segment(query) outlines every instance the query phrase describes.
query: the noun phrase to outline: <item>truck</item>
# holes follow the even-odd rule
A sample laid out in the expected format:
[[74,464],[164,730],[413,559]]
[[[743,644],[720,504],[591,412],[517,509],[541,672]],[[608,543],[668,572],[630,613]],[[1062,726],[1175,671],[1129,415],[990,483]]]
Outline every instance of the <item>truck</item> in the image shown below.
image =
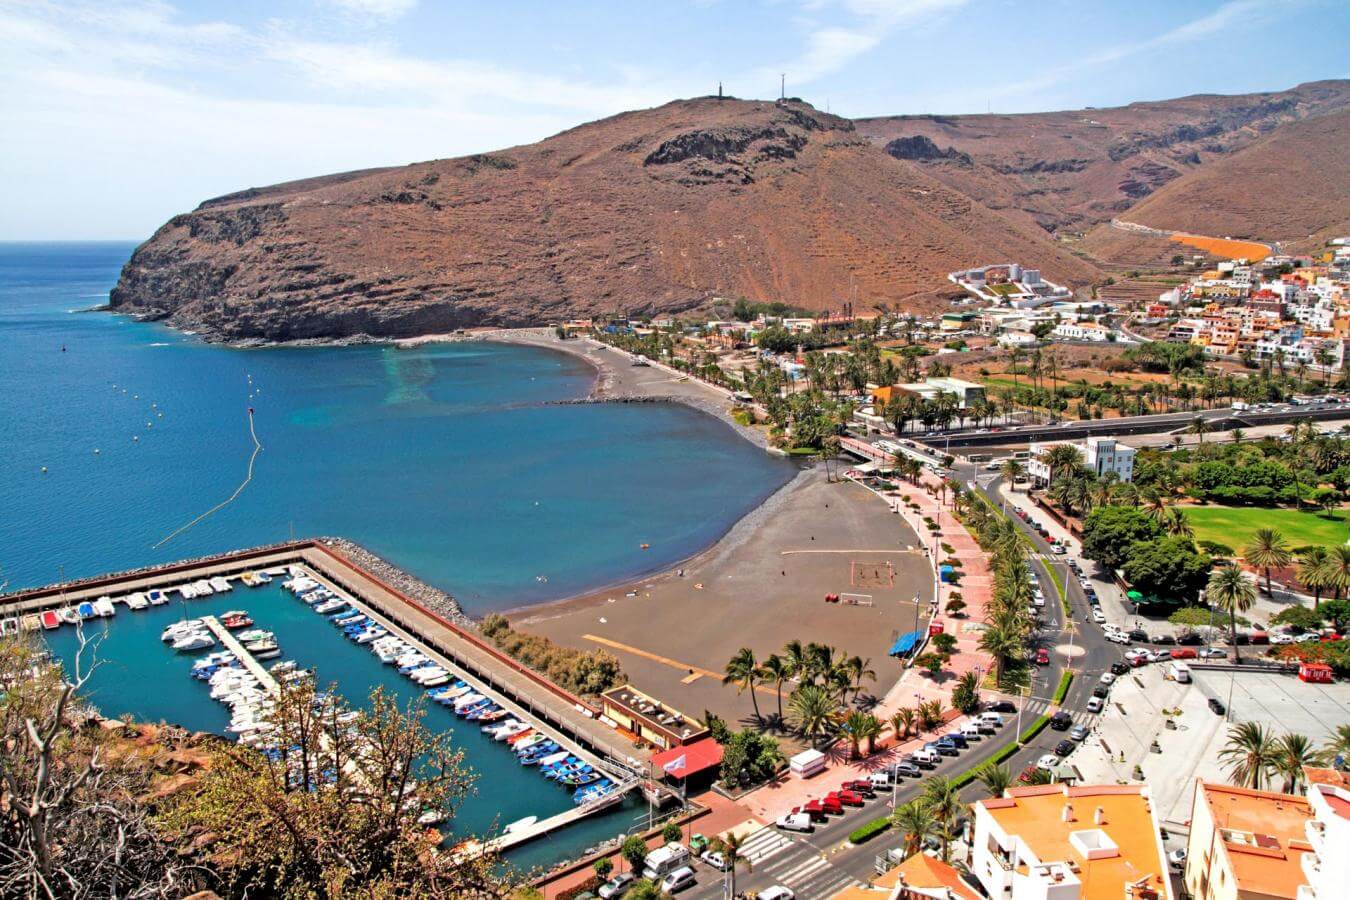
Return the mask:
[[1235,411],[1246,411],[1251,409],[1251,405],[1245,402],[1238,401],[1231,404],[1231,409]]
[[655,881],[687,864],[691,858],[691,853],[683,844],[671,843],[653,851],[646,856],[643,874],[645,878]]

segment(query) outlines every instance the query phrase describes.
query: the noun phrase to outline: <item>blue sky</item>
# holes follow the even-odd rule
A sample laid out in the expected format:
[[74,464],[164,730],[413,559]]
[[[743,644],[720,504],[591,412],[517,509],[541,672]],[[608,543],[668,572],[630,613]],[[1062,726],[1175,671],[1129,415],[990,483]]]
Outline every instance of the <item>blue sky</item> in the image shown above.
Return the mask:
[[919,113],[1018,112],[1111,105],[1204,92],[1233,93],[1280,89],[1306,81],[1350,75],[1350,4],[1326,0],[737,0],[493,2],[446,0],[288,0],[205,3],[186,0],[0,0],[0,169],[6,201],[0,205],[0,239],[140,239],[172,215],[220,193],[313,174],[457,155],[530,142],[578,123],[679,97],[715,92],[719,79],[737,97],[774,97],[783,72],[789,93],[847,116]]

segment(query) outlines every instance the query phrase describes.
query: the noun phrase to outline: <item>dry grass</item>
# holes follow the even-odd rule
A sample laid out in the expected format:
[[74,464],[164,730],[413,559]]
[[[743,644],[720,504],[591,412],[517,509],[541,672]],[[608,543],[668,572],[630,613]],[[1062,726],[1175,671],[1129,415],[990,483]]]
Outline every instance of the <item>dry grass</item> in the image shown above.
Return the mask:
[[1263,259],[1271,253],[1270,248],[1261,243],[1249,241],[1207,237],[1187,234],[1177,234],[1171,236],[1170,240],[1197,248],[1213,255],[1229,259],[1246,259],[1253,262]]

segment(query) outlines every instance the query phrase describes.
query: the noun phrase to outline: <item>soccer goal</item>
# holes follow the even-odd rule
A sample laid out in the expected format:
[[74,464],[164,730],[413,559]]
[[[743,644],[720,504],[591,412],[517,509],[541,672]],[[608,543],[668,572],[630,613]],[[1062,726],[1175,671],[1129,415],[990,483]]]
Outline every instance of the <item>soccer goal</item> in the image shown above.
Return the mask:
[[839,595],[841,604],[872,607],[874,603],[872,594],[850,593],[842,593]]

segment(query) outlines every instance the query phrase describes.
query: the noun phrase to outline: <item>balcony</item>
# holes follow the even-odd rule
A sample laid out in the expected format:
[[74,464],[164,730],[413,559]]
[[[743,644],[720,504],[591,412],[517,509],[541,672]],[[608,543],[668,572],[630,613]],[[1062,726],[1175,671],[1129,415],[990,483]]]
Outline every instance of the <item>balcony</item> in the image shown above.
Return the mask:
[[1305,831],[1309,844],[1313,847],[1314,851],[1319,853],[1323,850],[1325,842],[1325,824],[1314,819],[1309,819],[1305,824]]
[[1314,883],[1318,881],[1320,877],[1320,861],[1316,853],[1311,852],[1303,854],[1301,864],[1305,877],[1309,883]]
[[1302,884],[1297,888],[1295,900],[1317,900],[1317,896],[1315,891],[1309,884]]

